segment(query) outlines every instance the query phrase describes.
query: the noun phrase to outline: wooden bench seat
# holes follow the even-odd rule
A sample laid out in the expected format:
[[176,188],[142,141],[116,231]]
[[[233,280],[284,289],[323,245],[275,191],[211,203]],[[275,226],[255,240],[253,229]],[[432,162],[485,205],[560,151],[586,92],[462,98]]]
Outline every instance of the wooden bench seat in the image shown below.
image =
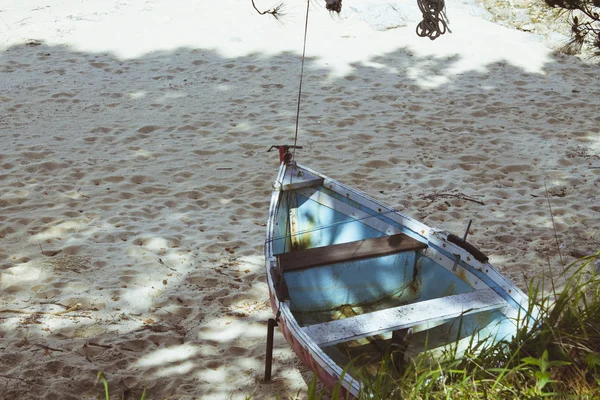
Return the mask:
[[375,257],[388,255],[402,252],[419,250],[427,248],[427,244],[418,241],[403,233],[393,235],[367,239],[358,241],[296,251],[281,254],[277,256],[281,267],[285,272],[310,268],[342,262],[346,262]]
[[303,331],[311,337],[319,346],[324,347],[398,330],[411,328],[418,325],[438,322],[470,314],[504,308],[508,303],[490,288],[470,292],[434,299],[360,315],[344,319],[317,324],[304,327]]

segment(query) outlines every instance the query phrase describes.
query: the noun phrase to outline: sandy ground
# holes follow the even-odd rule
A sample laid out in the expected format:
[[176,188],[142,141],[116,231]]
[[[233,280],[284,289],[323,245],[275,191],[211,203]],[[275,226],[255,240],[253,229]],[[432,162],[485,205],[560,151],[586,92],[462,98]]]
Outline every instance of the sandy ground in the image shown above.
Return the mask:
[[[93,385],[98,371],[106,373],[113,398],[139,398],[145,386],[150,399],[242,398],[253,393],[256,398],[304,396],[309,376],[277,332],[273,384],[261,384],[267,319],[271,316],[263,270],[264,231],[271,185],[277,170],[277,154],[265,152],[272,145],[293,142],[305,2],[289,0],[283,22],[257,15],[247,0],[198,1],[4,0],[0,6],[0,373],[0,399],[101,399],[102,388]],[[561,270],[548,203],[552,206],[560,251],[565,263],[598,249],[600,240],[600,91],[597,66],[554,53],[547,38],[494,25],[472,1],[447,1],[453,32],[433,42],[414,35],[414,4],[369,0],[360,7],[344,0],[345,12],[332,19],[319,1],[312,4],[299,136],[298,160],[432,225],[462,234],[469,218],[474,219],[470,239],[491,256],[491,262],[520,286],[552,265],[554,276]],[[388,2],[409,11],[391,19]],[[381,14],[398,29],[380,28]],[[260,9],[274,5],[257,0]]]

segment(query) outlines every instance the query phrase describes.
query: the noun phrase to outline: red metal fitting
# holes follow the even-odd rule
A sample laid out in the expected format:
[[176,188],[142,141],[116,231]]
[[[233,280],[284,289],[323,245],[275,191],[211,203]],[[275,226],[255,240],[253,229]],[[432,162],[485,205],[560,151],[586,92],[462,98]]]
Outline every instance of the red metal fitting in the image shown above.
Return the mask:
[[294,155],[288,151],[291,149],[302,149],[302,146],[286,145],[274,145],[269,148],[268,152],[270,152],[272,149],[277,148],[279,152],[280,159],[280,163],[284,163],[289,164],[292,160],[293,156]]

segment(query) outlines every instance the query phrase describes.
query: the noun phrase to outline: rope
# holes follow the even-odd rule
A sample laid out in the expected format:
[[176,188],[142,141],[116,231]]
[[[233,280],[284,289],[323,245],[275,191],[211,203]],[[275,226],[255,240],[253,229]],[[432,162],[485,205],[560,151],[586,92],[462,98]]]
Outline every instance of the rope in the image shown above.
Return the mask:
[[301,62],[301,70],[299,87],[297,103],[297,110],[295,128],[295,134],[293,152],[293,159],[295,159],[295,153],[298,135],[300,110],[301,100],[302,87],[306,48],[307,36],[308,22],[309,16],[310,0],[307,0],[307,4],[306,13],[304,33],[303,50]]
[[421,37],[429,37],[432,41],[447,32],[451,32],[449,28],[448,29],[447,17],[445,13],[445,0],[416,0],[423,16],[423,20],[417,25],[416,30],[417,35]]

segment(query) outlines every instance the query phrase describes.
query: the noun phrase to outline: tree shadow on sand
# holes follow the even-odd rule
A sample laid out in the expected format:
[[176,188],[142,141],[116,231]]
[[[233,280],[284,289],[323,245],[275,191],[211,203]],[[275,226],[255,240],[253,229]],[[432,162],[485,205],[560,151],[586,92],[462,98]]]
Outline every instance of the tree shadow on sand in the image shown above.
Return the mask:
[[[267,148],[293,141],[300,57],[286,53],[268,57],[260,54],[228,59],[208,50],[183,48],[125,60],[110,55],[75,52],[67,47],[40,45],[11,47],[0,56],[3,153],[0,157],[2,185],[1,309],[39,310],[52,302],[66,306],[82,303],[76,314],[33,318],[9,312],[0,314],[2,345],[0,380],[6,398],[96,398],[102,389],[92,387],[97,371],[105,371],[115,397],[138,398],[146,384],[151,398],[235,397],[252,394],[291,396],[303,388],[305,372],[277,332],[273,384],[261,385],[267,319],[270,315],[262,262],[264,227],[277,161]],[[467,218],[475,220],[471,239],[497,263],[500,270],[523,287],[527,279],[544,271],[547,255],[555,258],[556,252],[544,186],[547,182],[563,256],[575,258],[597,246],[600,211],[594,200],[600,183],[599,132],[597,69],[558,54],[539,72],[529,72],[501,61],[455,75],[449,73],[461,58],[420,57],[403,48],[354,66],[351,73],[339,78],[312,59],[307,59],[298,142],[305,147],[297,156],[302,162],[378,198],[431,225],[462,233]],[[437,191],[475,193],[483,204],[440,197],[432,202],[428,195]],[[57,258],[40,255],[39,244],[63,251]]]

